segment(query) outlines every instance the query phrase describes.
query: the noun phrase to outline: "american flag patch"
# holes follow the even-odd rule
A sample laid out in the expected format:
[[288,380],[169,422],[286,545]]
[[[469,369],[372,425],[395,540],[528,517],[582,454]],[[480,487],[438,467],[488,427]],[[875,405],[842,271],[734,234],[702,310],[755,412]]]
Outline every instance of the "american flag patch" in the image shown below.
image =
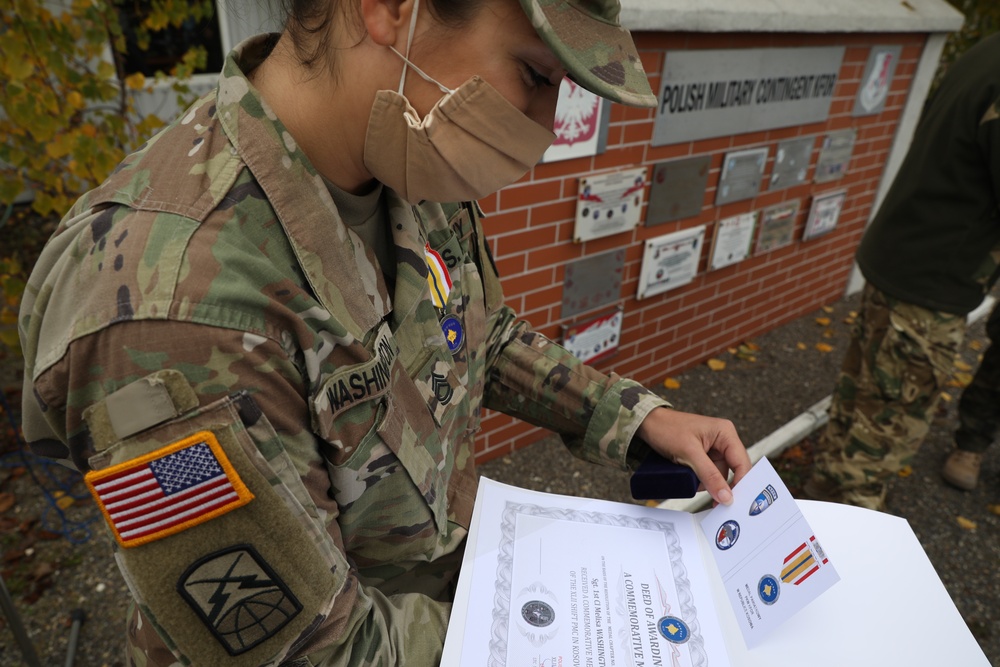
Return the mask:
[[438,308],[444,308],[453,285],[447,266],[439,253],[426,244],[425,249],[425,254],[428,271],[428,283],[433,303]]
[[203,431],[145,455],[102,470],[86,473],[85,480],[119,543],[124,547],[138,546],[184,530],[207,521],[248,503],[253,497],[227,458],[213,432]]

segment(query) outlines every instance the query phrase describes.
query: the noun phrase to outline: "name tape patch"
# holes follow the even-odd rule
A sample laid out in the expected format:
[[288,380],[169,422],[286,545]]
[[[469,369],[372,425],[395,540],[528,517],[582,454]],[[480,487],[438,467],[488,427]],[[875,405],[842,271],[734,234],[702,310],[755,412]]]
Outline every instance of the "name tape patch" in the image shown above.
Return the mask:
[[398,350],[387,324],[383,324],[377,334],[373,347],[373,358],[361,364],[351,366],[330,376],[325,384],[324,393],[329,403],[333,418],[356,404],[382,395],[389,389],[392,367],[398,354]]

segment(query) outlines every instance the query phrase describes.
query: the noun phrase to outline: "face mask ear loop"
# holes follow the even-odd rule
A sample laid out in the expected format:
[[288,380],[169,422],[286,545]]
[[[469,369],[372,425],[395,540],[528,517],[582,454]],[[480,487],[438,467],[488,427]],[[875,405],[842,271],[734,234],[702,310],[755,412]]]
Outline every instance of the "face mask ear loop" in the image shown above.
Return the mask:
[[405,64],[401,76],[398,90],[398,94],[402,97],[408,67],[412,69],[425,80],[435,85],[445,94],[453,93],[454,91],[446,87],[425,73],[418,67],[414,64],[408,58],[415,30],[419,6],[419,0],[414,0],[414,5],[409,28],[405,55],[401,53],[391,45],[388,47],[403,60]]
[[419,8],[419,0],[414,0],[414,3],[408,33],[405,55],[399,53],[394,47],[390,45],[391,49],[404,60],[405,64],[401,76],[398,89],[398,94],[402,96],[404,87],[407,70],[407,65],[412,66],[408,58],[410,51],[415,31]]

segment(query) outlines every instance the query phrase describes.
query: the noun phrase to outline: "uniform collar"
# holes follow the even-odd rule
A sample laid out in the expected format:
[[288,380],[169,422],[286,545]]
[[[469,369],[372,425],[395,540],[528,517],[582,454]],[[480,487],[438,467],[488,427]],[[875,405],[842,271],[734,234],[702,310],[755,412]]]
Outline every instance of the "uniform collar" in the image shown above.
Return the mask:
[[[220,76],[217,99],[219,121],[234,147],[266,195],[292,246],[299,263],[317,299],[356,338],[360,339],[386,317],[392,307],[385,285],[367,253],[356,252],[348,237],[346,227],[323,180],[273,111],[244,74],[260,64],[274,46],[275,35],[260,35],[244,41],[227,57]],[[355,266],[358,270],[344,270]]]

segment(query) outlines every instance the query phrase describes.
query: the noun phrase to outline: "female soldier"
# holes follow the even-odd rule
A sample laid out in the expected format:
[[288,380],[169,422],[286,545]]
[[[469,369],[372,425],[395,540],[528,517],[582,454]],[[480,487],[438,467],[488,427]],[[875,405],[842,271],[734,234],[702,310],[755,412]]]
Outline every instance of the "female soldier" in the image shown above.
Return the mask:
[[21,322],[27,365],[23,428],[36,453],[69,461],[82,471],[114,537],[116,557],[135,599],[127,637],[130,664],[380,664],[433,665],[440,657],[454,581],[476,491],[472,442],[485,406],[552,428],[582,458],[627,468],[652,449],[692,466],[717,501],[731,500],[724,473],[746,474],[750,462],[730,422],[676,412],[636,383],[596,372],[531,330],[506,307],[474,200],[516,180],[535,163],[550,142],[558,83],[567,71],[582,85],[619,103],[655,104],[629,33],[617,25],[618,0],[295,0],[284,33],[250,39],[226,60],[218,88],[126,160],[105,183],[82,198],[63,221],[34,271]]

